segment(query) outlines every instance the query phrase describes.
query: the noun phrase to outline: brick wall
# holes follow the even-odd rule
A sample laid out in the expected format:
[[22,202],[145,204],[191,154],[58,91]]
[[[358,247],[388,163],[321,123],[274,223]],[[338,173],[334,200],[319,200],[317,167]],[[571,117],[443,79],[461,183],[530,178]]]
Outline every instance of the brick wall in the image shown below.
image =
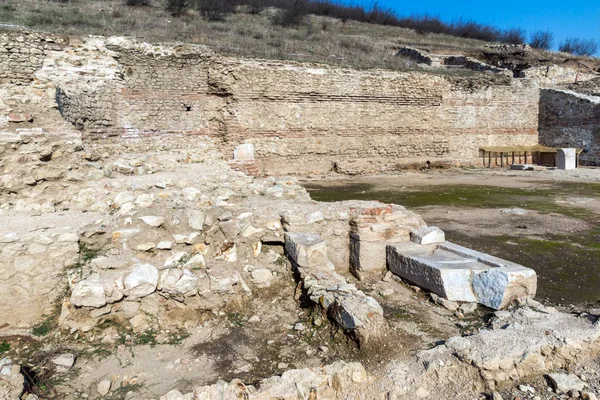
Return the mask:
[[[458,164],[478,163],[478,148],[483,145],[537,144],[538,88],[532,81],[495,76],[456,77],[417,72],[367,71],[294,63],[226,58],[218,56],[205,47],[188,45],[166,46],[117,41],[107,37],[104,45],[94,42],[94,46],[81,46],[60,54],[53,52],[45,58],[68,58],[50,64],[59,70],[70,58],[81,57],[62,74],[58,72],[56,98],[62,116],[83,131],[86,140],[111,137],[115,140],[137,139],[149,136],[174,135],[187,140],[196,135],[212,136],[219,142],[226,158],[231,158],[236,144],[254,143],[259,171],[277,174],[326,172],[334,168],[344,172],[350,164],[355,172],[372,172],[393,170],[400,164],[443,160]],[[75,70],[83,77],[66,77]],[[92,82],[95,73],[102,84]]]

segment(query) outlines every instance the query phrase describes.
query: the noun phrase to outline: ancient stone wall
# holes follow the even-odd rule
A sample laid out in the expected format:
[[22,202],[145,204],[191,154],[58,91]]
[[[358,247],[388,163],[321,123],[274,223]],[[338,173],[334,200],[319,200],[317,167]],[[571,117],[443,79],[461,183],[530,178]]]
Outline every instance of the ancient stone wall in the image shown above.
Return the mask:
[[397,164],[419,161],[447,160],[458,163],[477,162],[478,148],[483,145],[528,144],[537,144],[537,88],[529,82],[514,81],[502,85],[412,72],[403,73],[384,71],[359,71],[334,68],[306,68],[275,63],[245,61],[234,64],[233,105],[235,120],[229,124],[228,135],[234,143],[249,142],[255,145],[258,165],[269,173],[316,173],[329,170],[335,165],[339,170],[350,169],[373,171],[383,171],[395,168]]
[[293,63],[222,58],[203,46],[157,46],[116,38],[94,38],[65,51],[49,51],[35,78],[56,83],[56,101],[61,115],[81,130],[86,140],[112,137],[118,142],[150,136],[178,135],[186,141],[197,135],[211,136],[217,139],[226,158],[232,158],[234,148],[241,143],[253,143],[258,171],[270,174],[298,174],[323,173],[333,170],[345,173],[380,172],[392,171],[414,162],[445,161],[455,164],[478,164],[479,147],[486,145],[537,144],[538,104],[538,89],[534,81],[514,80],[504,76],[453,77],[419,72],[367,71]]
[[0,35],[0,83],[24,84],[31,81],[36,70],[41,67],[46,50],[52,46],[53,40],[38,34],[28,32],[25,32],[14,35]]
[[540,129],[539,134],[541,143],[548,146],[559,147],[574,147],[584,149],[579,158],[582,165],[600,165],[600,97],[586,95],[567,90],[561,90],[543,89],[540,96]]

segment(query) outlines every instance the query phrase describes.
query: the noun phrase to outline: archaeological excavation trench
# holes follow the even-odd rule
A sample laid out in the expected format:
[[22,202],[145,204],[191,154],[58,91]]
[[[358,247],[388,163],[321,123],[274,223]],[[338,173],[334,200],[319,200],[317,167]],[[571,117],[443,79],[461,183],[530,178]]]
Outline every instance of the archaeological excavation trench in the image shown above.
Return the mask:
[[[542,144],[581,149],[581,164],[595,164],[595,139],[578,141],[589,124],[565,137],[552,109],[570,101],[573,116],[595,114],[587,119],[595,127],[596,100],[558,88],[540,90],[540,79],[515,79],[501,71],[464,77],[439,73],[357,70],[274,61],[226,58],[201,45],[155,45],[120,37],[71,37],[20,31],[0,34],[0,294],[0,399],[237,399],[433,398],[468,399],[505,390],[575,365],[593,368],[600,345],[595,298],[599,201],[597,169],[530,171],[510,172],[494,168],[479,171],[482,146],[534,146]],[[300,182],[298,177],[332,176],[386,172],[396,176]],[[422,183],[455,175],[487,182],[487,186],[454,182],[432,188]],[[411,173],[401,170],[443,167],[450,171]],[[586,309],[568,310],[554,306],[573,303]],[[422,181],[406,192],[402,186],[411,179]],[[397,186],[380,191],[385,179]],[[586,388],[592,395],[598,386],[591,381]],[[507,183],[494,188],[493,180]]]

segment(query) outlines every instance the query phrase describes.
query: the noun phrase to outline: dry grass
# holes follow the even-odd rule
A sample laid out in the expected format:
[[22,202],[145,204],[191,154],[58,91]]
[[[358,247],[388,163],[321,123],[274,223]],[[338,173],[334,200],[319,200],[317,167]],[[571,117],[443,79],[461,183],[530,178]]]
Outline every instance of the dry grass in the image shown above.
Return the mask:
[[72,35],[118,35],[135,36],[151,42],[169,42],[180,41],[205,44],[225,55],[322,63],[360,68],[380,68],[403,70],[410,67],[404,59],[395,56],[397,46],[401,44],[411,44],[423,47],[467,48],[482,47],[483,42],[460,39],[443,35],[420,35],[408,29],[361,23],[349,21],[344,24],[336,19],[312,16],[299,27],[289,28],[271,25],[270,18],[275,9],[268,9],[259,14],[240,13],[229,16],[226,21],[206,21],[192,11],[179,18],[172,17],[159,5],[144,7],[126,7],[118,0],[81,0],[65,3],[30,0],[4,0],[0,5],[0,23],[19,25],[48,32]]
[[[162,3],[141,7],[127,7],[119,0],[73,0],[67,3],[35,0],[3,0],[0,4],[0,23],[18,25],[49,32],[71,35],[117,35],[134,36],[150,42],[184,42],[204,44],[225,55],[257,58],[302,61],[360,68],[382,68],[396,70],[416,69],[414,63],[396,55],[398,46],[407,45],[416,47],[438,54],[464,54],[479,56],[486,51],[486,42],[440,34],[421,34],[409,29],[350,21],[343,23],[337,19],[312,15],[299,27],[285,27],[273,25],[270,20],[276,9],[267,9],[258,14],[239,12],[230,16],[224,21],[207,21],[192,11],[178,18],[171,16],[165,11]],[[469,71],[452,71],[448,74],[469,75]]]

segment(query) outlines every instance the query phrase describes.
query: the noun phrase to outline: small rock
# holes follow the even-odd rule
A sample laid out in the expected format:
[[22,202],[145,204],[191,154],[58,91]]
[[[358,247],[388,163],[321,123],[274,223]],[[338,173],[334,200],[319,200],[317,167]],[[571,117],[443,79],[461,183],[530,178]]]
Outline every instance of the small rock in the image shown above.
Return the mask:
[[493,392],[491,398],[493,400],[504,400],[500,393],[496,392]]
[[594,393],[590,392],[583,392],[582,395],[582,399],[585,400],[598,400],[597,396]]
[[585,386],[583,382],[575,375],[571,374],[557,373],[552,374],[548,374],[549,381],[556,393],[566,393],[571,390],[575,390],[582,391]]
[[303,323],[299,322],[294,325],[294,330],[301,331],[305,330],[305,325]]
[[157,228],[165,224],[165,219],[162,217],[158,216],[143,216],[139,218],[145,223],[153,227]]
[[174,390],[169,391],[168,393],[160,398],[160,400],[183,400],[184,398],[183,394],[177,390],[174,389]]
[[392,280],[393,275],[391,271],[387,271],[382,281],[387,282],[391,282]]
[[192,229],[202,231],[205,220],[205,214],[203,211],[197,210],[193,210],[190,214],[188,218],[188,223]]
[[263,268],[252,270],[251,275],[252,284],[253,282],[257,287],[262,288],[268,287],[270,286],[273,275],[271,271]]
[[521,208],[505,208],[507,209],[502,209],[501,212],[502,214],[517,215],[526,215],[528,212],[525,210]]
[[222,222],[231,220],[233,217],[232,213],[230,212],[226,212],[222,214],[218,217],[218,220]]
[[464,314],[470,314],[476,311],[478,304],[476,303],[463,303],[459,308],[460,311]]
[[248,321],[250,323],[256,323],[260,322],[260,318],[256,315],[252,316]]
[[430,393],[424,388],[422,387],[420,387],[416,390],[415,395],[419,398],[425,398],[429,397]]
[[136,248],[137,251],[146,252],[150,251],[155,248],[155,244],[153,243],[145,243],[138,245]]
[[172,248],[172,242],[168,241],[160,241],[157,245],[157,249],[164,250],[171,250]]
[[103,380],[97,384],[97,392],[102,396],[106,396],[110,391],[111,385],[111,381],[109,380]]
[[50,361],[58,367],[62,369],[69,370],[74,364],[76,359],[74,355],[70,353],[65,353],[54,358]]
[[324,216],[322,212],[321,211],[317,211],[315,212],[310,214],[306,216],[306,223],[309,224],[310,224],[322,221],[324,220]]
[[440,243],[445,241],[445,234],[440,228],[433,226],[429,227],[425,227],[421,228],[415,230],[410,233],[410,238],[412,242],[423,245],[431,244]]
[[570,390],[568,393],[568,394],[571,398],[575,398],[576,399],[580,397],[580,392],[577,390]]
[[533,394],[535,393],[535,389],[529,385],[519,385],[519,390],[523,392],[527,392]]
[[455,311],[458,310],[459,306],[456,302],[443,298],[439,296],[434,293],[430,293],[430,296],[435,303],[451,311]]

